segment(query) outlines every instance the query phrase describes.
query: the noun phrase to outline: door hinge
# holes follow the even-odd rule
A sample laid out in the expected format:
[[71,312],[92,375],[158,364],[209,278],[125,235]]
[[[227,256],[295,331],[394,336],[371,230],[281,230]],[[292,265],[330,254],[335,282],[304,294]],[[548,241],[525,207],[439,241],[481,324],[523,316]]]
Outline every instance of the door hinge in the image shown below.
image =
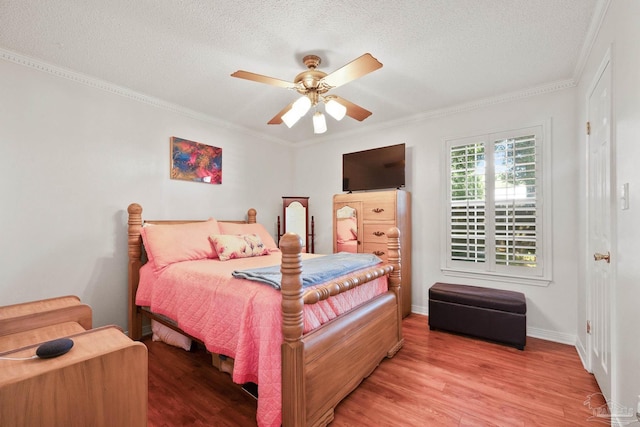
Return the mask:
[[591,129],[590,123],[588,120],[586,123],[586,133],[589,137]]
[[591,325],[589,320],[587,320],[586,325],[586,330],[587,334],[590,334],[591,332]]

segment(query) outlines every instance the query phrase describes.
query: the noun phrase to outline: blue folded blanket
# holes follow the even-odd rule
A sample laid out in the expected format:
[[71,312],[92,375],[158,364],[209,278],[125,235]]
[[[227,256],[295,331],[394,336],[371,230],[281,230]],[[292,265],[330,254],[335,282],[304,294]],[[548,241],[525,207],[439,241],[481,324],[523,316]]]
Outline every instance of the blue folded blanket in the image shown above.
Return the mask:
[[[319,284],[363,268],[374,266],[381,262],[380,258],[372,254],[357,254],[341,252],[320,257],[313,258],[302,261],[302,271],[301,276],[304,288],[315,284]],[[234,277],[257,281],[271,286],[279,290],[281,289],[281,281],[282,277],[280,269],[280,265],[244,270],[237,270],[232,273]]]

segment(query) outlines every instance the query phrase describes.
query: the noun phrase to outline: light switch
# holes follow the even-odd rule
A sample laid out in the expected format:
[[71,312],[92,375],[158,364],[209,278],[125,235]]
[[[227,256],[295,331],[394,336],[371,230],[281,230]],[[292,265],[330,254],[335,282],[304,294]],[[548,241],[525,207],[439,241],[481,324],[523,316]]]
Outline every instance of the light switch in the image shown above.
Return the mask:
[[621,208],[623,210],[628,210],[629,208],[629,183],[625,183],[621,185],[621,192],[620,196]]

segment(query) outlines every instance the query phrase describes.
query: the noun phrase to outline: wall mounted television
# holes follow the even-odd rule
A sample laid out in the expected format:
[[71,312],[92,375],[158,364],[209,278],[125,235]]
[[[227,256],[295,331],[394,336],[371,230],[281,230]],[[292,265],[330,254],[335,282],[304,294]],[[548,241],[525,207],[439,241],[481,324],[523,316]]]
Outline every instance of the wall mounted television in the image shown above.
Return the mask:
[[367,190],[399,188],[405,186],[405,143],[395,145],[366,150],[362,151],[343,154],[343,191],[347,192]]

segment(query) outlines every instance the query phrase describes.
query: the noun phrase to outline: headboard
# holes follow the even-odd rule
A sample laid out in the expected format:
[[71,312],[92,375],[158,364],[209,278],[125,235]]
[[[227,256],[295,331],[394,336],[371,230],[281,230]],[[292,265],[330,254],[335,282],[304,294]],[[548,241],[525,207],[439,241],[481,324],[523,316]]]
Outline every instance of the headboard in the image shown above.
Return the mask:
[[[160,225],[180,224],[207,221],[205,220],[142,220],[142,213],[143,210],[141,205],[137,203],[133,203],[128,206],[128,256],[129,260],[128,265],[128,303],[129,311],[128,315],[129,325],[129,335],[134,339],[139,339],[141,338],[136,331],[141,331],[142,325],[142,316],[135,304],[135,300],[139,282],[139,271],[144,263],[144,251],[141,233],[142,226],[146,223]],[[256,209],[250,208],[247,212],[247,218],[239,220],[217,220],[221,222],[244,223],[250,224],[256,223],[257,213]]]

